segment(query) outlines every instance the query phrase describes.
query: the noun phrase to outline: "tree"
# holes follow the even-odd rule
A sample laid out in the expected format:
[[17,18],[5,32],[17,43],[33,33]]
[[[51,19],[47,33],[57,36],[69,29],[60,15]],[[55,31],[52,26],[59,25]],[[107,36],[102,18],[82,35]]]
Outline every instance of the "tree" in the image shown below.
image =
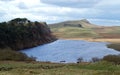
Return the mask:
[[77,63],[83,62],[83,58],[81,57],[77,59]]
[[30,22],[32,21],[25,19],[27,18],[16,18],[8,22],[4,22],[0,23],[0,48],[2,48],[9,47],[14,50],[19,50],[27,48],[29,48],[39,45],[51,42],[56,40],[56,38],[52,35],[50,30],[46,23],[40,23],[36,21],[37,22]]

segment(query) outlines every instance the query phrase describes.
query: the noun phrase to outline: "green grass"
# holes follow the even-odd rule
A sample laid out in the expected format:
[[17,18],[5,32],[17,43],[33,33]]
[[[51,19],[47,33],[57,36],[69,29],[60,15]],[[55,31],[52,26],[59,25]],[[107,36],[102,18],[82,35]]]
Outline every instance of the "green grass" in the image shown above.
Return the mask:
[[73,38],[76,37],[74,38],[85,37],[98,37],[100,36],[96,33],[90,28],[85,28],[71,27],[64,27],[60,28],[54,28],[51,30],[55,33],[59,33],[59,35],[56,35],[64,38]]
[[[64,27],[63,24],[57,24],[49,27],[51,28],[51,29],[54,34],[59,38],[112,38],[110,37],[115,38],[119,38],[120,36],[119,37],[120,31],[120,27],[119,26],[107,27],[95,27],[97,26],[90,27],[85,27],[81,28],[77,27],[69,27],[71,26]],[[89,24],[87,25],[89,26]]]
[[33,62],[29,63],[25,62],[21,62],[1,61],[0,64],[0,69],[2,68],[4,69],[0,71],[0,75],[120,75],[120,65],[114,65],[110,63],[106,62],[91,63],[87,63],[71,64],[50,63],[46,62],[47,63],[43,62],[45,63],[41,62]]

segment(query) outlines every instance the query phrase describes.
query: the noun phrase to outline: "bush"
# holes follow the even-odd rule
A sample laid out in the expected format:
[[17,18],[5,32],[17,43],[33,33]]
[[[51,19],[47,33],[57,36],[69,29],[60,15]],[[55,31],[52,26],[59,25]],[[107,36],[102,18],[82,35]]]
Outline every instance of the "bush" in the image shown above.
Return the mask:
[[92,60],[92,62],[97,62],[101,61],[101,59],[97,57],[93,57]]
[[120,51],[120,43],[115,43],[111,44],[108,44],[107,47],[110,48]]
[[115,64],[120,64],[120,55],[106,55],[108,56],[104,56],[103,59],[103,60],[114,63]]
[[81,57],[77,59],[77,63],[83,62],[83,58]]
[[29,57],[25,54],[21,52],[10,50],[0,50],[0,60],[3,60],[1,61],[6,60],[20,61],[34,61],[36,60],[32,57]]

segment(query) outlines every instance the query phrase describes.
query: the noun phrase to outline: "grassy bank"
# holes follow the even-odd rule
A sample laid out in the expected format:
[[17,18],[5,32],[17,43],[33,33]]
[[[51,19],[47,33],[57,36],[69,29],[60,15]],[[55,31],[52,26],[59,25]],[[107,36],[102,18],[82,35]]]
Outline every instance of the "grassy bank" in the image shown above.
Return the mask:
[[120,75],[120,65],[114,65],[110,63],[106,62],[89,63],[85,63],[73,64],[64,64],[52,63],[46,62],[48,63],[37,62],[33,62],[29,63],[25,62],[18,62],[4,61],[0,61],[0,75]]
[[24,53],[17,51],[15,51],[9,48],[3,48],[5,49],[0,49],[0,61],[7,61],[5,60],[10,61],[30,61],[28,62],[33,61],[35,61],[35,57],[31,57],[33,56],[29,57]]
[[120,43],[113,43],[108,45],[107,44],[108,48],[110,48],[120,51]]

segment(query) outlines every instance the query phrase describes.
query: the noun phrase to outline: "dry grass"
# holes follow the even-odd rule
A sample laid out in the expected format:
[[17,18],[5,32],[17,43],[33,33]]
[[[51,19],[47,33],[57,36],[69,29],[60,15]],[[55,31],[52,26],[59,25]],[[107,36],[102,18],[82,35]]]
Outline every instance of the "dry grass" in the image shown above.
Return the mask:
[[[120,75],[120,65],[112,65],[111,63],[105,62],[92,63],[86,64],[87,63],[83,64],[85,63],[73,64],[61,64],[55,63],[57,64],[53,63],[39,63],[41,62],[37,63],[39,62],[35,63],[37,62],[32,63],[18,62],[4,62],[0,61],[0,68],[3,68],[4,66],[5,70],[0,71],[0,75]],[[13,68],[9,70],[7,70],[5,69],[8,68]]]
[[73,40],[84,40],[94,42],[105,42],[116,43],[120,43],[120,38],[113,38],[115,39],[107,38],[99,38],[101,39],[97,38],[60,38],[60,39]]

